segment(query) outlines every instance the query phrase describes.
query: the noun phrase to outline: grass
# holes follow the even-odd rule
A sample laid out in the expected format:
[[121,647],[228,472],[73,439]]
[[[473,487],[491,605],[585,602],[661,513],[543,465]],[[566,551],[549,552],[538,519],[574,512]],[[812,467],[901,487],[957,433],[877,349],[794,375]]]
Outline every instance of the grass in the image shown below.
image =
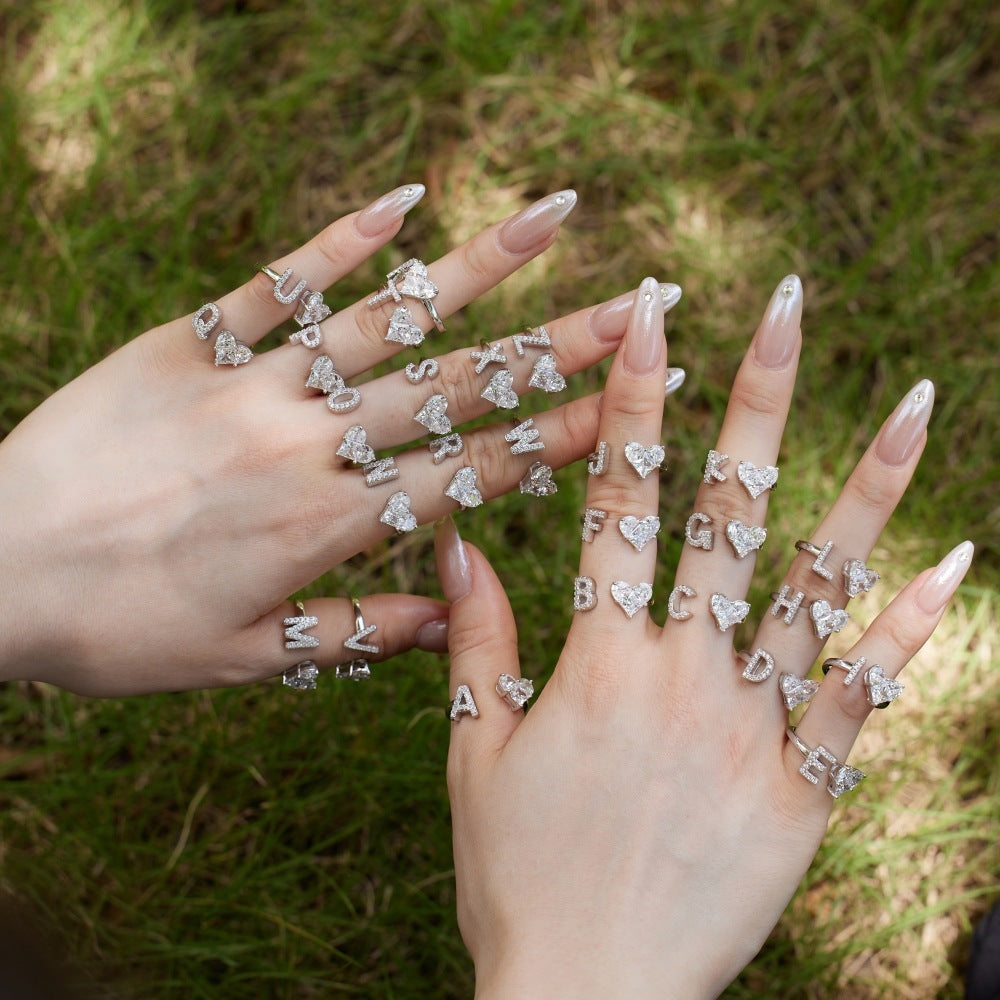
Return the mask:
[[[770,545],[754,586],[758,604],[780,574],[780,556],[826,506],[883,417],[920,376],[934,377],[938,400],[923,465],[875,553],[890,590],[966,536],[980,552],[953,609],[907,673],[915,696],[868,726],[855,753],[873,777],[836,815],[814,866],[767,947],[729,991],[732,997],[958,998],[971,926],[998,895],[997,541],[997,120],[1000,11],[988,2],[672,2],[304,3],[140,0],[21,4],[0,0],[0,212],[6,223],[0,320],[0,433],[9,429],[50,392],[128,338],[244,280],[249,267],[298,243],[330,219],[409,179],[426,182],[429,192],[395,243],[327,296],[344,305],[371,289],[391,262],[415,252],[428,260],[547,191],[575,186],[581,201],[557,246],[449,324],[448,345],[491,339],[633,287],[648,272],[686,289],[672,322],[671,362],[688,368],[688,382],[666,412],[674,486],[661,497],[663,523],[674,526],[657,583],[668,581],[705,447],[716,432],[739,356],[776,280],[795,269],[806,283],[805,358],[783,450],[797,470],[772,504]],[[162,997],[469,996],[472,974],[455,927],[444,762],[444,664],[416,653],[385,669],[371,686],[323,686],[308,700],[269,687],[99,703],[33,685],[7,685],[0,699],[0,851],[3,881],[50,925],[105,996]],[[512,497],[462,517],[462,532],[499,559],[516,610],[527,671],[544,676],[565,632],[583,478],[566,472],[544,509]],[[315,588],[330,593],[383,588],[435,593],[427,530],[346,565]],[[604,368],[572,378],[578,393],[599,385]]]

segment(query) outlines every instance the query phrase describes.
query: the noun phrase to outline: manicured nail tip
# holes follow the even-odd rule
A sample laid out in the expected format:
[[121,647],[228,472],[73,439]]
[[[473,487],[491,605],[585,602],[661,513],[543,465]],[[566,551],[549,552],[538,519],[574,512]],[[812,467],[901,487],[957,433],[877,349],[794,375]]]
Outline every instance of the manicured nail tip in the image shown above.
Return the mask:
[[660,364],[665,344],[662,330],[663,324],[663,313],[659,282],[654,278],[648,277],[639,285],[623,347],[622,362],[625,371],[634,376],[643,377],[655,371]]
[[683,294],[680,286],[674,283],[660,283],[659,287],[663,303],[664,314],[679,302]]
[[438,572],[445,598],[450,602],[454,602],[465,596],[471,588],[471,569],[466,551],[453,518],[449,516],[437,522],[435,526],[435,550]]
[[507,221],[501,228],[497,237],[500,247],[510,253],[522,253],[529,250],[556,229],[572,211],[577,201],[577,194],[573,189],[567,189],[547,196],[537,201]]
[[355,227],[363,237],[368,238],[378,235],[403,216],[421,200],[426,191],[425,185],[413,183],[398,187],[379,198],[360,213],[355,220]]
[[919,607],[927,614],[937,614],[951,597],[964,578],[970,566],[974,552],[974,544],[966,539],[945,556],[922,586],[916,600]]
[[934,405],[935,391],[932,380],[922,379],[902,399],[884,426],[876,447],[876,455],[886,465],[898,467],[908,460],[925,432]]
[[448,652],[448,629],[449,623],[448,619],[440,619],[425,623],[416,632],[415,643],[416,647],[427,652]]
[[668,367],[666,376],[665,387],[665,394],[669,396],[674,393],[684,384],[686,377],[686,373],[685,369],[678,367]]
[[793,355],[800,327],[803,298],[802,284],[797,275],[791,274],[785,276],[777,285],[772,295],[754,340],[754,357],[761,366],[771,369],[781,369],[787,366]]

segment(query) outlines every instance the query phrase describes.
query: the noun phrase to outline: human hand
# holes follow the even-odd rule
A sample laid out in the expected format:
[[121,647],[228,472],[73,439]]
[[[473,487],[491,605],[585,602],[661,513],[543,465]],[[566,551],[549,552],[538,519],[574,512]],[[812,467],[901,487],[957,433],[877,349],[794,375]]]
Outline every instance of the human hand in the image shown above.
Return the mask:
[[[444,491],[459,467],[473,466],[485,500],[519,486],[525,460],[511,457],[500,426],[464,434],[461,455],[441,448],[439,464],[417,439],[428,432],[413,416],[434,393],[447,395],[449,421],[457,426],[494,408],[480,393],[493,371],[513,371],[513,391],[527,392],[537,349],[476,374],[467,348],[434,359],[440,372],[415,383],[399,370],[360,385],[361,404],[347,384],[404,348],[386,339],[391,316],[403,305],[411,311],[399,337],[412,341],[433,327],[432,309],[445,318],[550,246],[576,201],[573,191],[550,195],[433,263],[427,271],[441,294],[371,305],[363,300],[321,321],[316,349],[289,342],[236,366],[271,329],[292,319],[298,303],[277,301],[305,278],[309,289],[327,289],[391,239],[424,189],[411,184],[338,221],[270,268],[277,277],[292,269],[285,283],[258,272],[245,285],[197,312],[205,338],[196,335],[190,315],[149,330],[51,396],[0,444],[0,677],[44,680],[86,694],[113,695],[248,683],[272,676],[308,657],[323,669],[359,656],[344,644],[360,630],[349,599],[310,600],[305,612],[320,622],[299,632],[322,640],[317,649],[284,649],[284,620],[297,614],[288,596],[394,530],[380,519],[391,495],[405,490],[412,504],[413,523],[395,506],[399,528],[437,518],[457,505]],[[448,606],[424,596],[382,594],[363,597],[364,620],[378,629],[356,641],[379,649],[365,658],[379,661],[412,647],[445,650]],[[567,376],[614,351],[625,329],[633,293],[548,323],[555,366]],[[598,402],[591,396],[540,414],[535,423],[546,445],[545,462],[555,469],[587,452],[596,434]],[[379,482],[337,455],[349,428],[363,425],[369,446],[380,451],[415,444],[395,458],[398,479]],[[329,394],[305,386],[317,357],[325,353],[337,367],[311,378]],[[680,293],[665,287],[664,308]]]
[[910,480],[925,440],[934,387],[926,379],[909,392],[880,430],[827,516],[808,537],[819,553],[797,552],[783,581],[789,589],[766,611],[745,659],[735,653],[726,619],[747,593],[768,500],[766,489],[753,499],[736,474],[743,460],[763,469],[775,462],[791,398],[800,345],[801,285],[793,275],[780,282],[736,378],[716,452],[706,465],[681,557],[664,628],[653,623],[638,594],[618,593],[635,613],[628,618],[611,594],[615,580],[635,587],[654,578],[656,544],[630,545],[621,527],[641,543],[641,529],[622,518],[648,518],[657,512],[657,475],[640,479],[624,458],[625,443],[660,441],[666,347],[652,279],[643,282],[626,336],[607,380],[598,434],[611,456],[606,473],[589,479],[586,506],[599,530],[585,531],[580,570],[575,597],[579,606],[553,674],[526,717],[493,692],[500,674],[520,675],[511,605],[487,560],[444,521],[436,537],[439,572],[451,609],[449,634],[453,728],[448,762],[460,929],[476,965],[477,997],[700,997],[717,995],[758,952],[816,853],[838,794],[861,779],[845,761],[874,701],[892,700],[892,681],[932,632],[969,565],[973,547],[966,541],[904,587],[842,659],[860,668],[848,686],[844,670],[831,668],[790,739],[786,706],[824,644],[823,633],[847,602],[846,561],[857,585],[872,583],[864,562]]

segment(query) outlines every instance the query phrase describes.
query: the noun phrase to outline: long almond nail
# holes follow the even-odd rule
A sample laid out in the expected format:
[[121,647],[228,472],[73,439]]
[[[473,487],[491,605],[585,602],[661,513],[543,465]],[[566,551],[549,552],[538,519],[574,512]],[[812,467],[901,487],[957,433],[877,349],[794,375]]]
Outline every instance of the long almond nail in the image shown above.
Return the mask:
[[902,400],[881,430],[876,448],[875,454],[884,464],[895,467],[903,465],[910,457],[925,433],[934,403],[934,386],[930,380],[924,378]]
[[362,237],[371,238],[384,231],[401,218],[421,200],[426,190],[423,184],[410,184],[400,187],[382,196],[359,213],[355,220],[355,228]]
[[660,364],[665,348],[663,329],[663,315],[659,285],[655,278],[648,277],[640,284],[624,341],[622,358],[623,368],[630,374],[641,377],[652,373]]
[[498,245],[508,253],[519,254],[528,251],[557,229],[573,209],[577,201],[577,195],[574,190],[568,189],[548,196],[536,202],[507,221],[501,228],[497,236]]
[[966,540],[956,547],[942,560],[929,578],[925,581],[916,597],[916,604],[924,613],[931,615],[938,614],[952,596],[969,569],[974,551],[973,542]]
[[785,368],[793,356],[799,335],[803,298],[802,286],[799,277],[791,273],[781,280],[773,293],[766,311],[756,333],[753,344],[754,359],[763,367],[776,370]]
[[445,598],[450,602],[455,602],[468,594],[472,586],[471,569],[465,549],[453,519],[448,516],[438,521],[435,527],[435,553],[439,578]]
[[[629,292],[608,301],[595,308],[590,316],[589,327],[591,334],[597,342],[606,345],[617,344],[623,337],[635,299],[636,292]],[[682,298],[682,288],[674,283],[660,283],[660,291],[663,302],[663,313],[669,311]]]

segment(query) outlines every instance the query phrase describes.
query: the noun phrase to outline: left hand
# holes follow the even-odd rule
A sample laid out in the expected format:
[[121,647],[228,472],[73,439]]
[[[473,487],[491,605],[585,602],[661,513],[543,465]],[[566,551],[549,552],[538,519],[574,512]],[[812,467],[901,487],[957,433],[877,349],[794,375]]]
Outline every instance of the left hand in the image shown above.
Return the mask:
[[[660,311],[652,307],[655,281],[643,282],[624,341],[609,374],[598,433],[612,456],[606,475],[590,478],[586,507],[607,512],[581,556],[581,605],[597,604],[577,612],[553,675],[525,717],[493,692],[501,673],[520,677],[514,621],[504,591],[486,559],[445,522],[437,537],[439,574],[450,602],[451,696],[465,684],[479,714],[457,713],[448,760],[460,929],[476,965],[477,997],[701,997],[717,995],[760,949],[814,856],[832,811],[837,777],[856,778],[851,770],[840,771],[870,710],[863,672],[847,687],[843,669],[830,670],[796,729],[811,761],[786,737],[787,715],[778,676],[805,677],[824,643],[812,625],[810,607],[842,609],[846,603],[843,562],[866,559],[911,477],[922,449],[933,396],[930,381],[918,383],[882,428],[829,513],[806,538],[819,547],[834,543],[824,565],[805,551],[794,555],[785,578],[789,596],[807,594],[794,617],[779,603],[764,615],[749,651],[765,650],[776,666],[755,683],[709,606],[713,593],[737,603],[746,596],[755,557],[739,558],[725,531],[728,522],[763,526],[768,491],[753,499],[736,476],[741,459],[766,467],[777,460],[800,348],[801,285],[793,275],[780,283],[737,376],[716,450],[729,457],[698,491],[691,533],[677,571],[672,614],[661,629],[641,606],[628,618],[611,595],[614,580],[634,586],[655,576],[656,541],[637,550],[622,537],[623,517],[647,518],[657,512],[657,474],[639,479],[622,454],[627,442],[660,442],[666,351]],[[932,632],[971,560],[972,544],[964,543],[908,584],[843,658],[880,666],[892,680]]]

